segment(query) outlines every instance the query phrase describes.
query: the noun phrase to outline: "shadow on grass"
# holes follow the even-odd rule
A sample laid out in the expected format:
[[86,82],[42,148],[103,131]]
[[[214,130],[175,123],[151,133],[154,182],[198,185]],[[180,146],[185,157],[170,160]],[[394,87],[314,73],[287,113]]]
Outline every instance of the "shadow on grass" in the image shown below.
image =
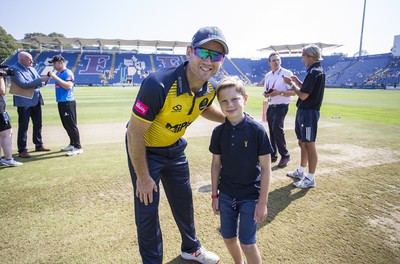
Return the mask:
[[270,223],[274,220],[279,213],[283,211],[294,201],[306,195],[309,189],[302,189],[296,188],[291,182],[289,185],[276,189],[269,193],[268,204],[268,216],[266,221],[260,225],[259,225],[257,229],[261,228]]
[[18,161],[22,162],[23,163],[27,163],[35,161],[50,159],[62,157],[64,157],[69,158],[66,156],[66,152],[55,152],[49,151],[51,152],[30,152],[31,156],[30,158],[21,158],[17,156],[16,154],[14,158]]
[[271,169],[272,171],[281,170],[279,169],[283,169],[287,166],[283,167],[278,167],[278,165],[274,165],[276,166],[272,166]]
[[211,184],[206,184],[208,185],[204,185],[200,187],[199,186],[198,192],[211,192]]
[[185,260],[180,256],[178,256],[176,257],[170,261],[165,263],[168,264],[189,264],[193,263],[194,264],[198,264],[198,262],[189,260]]
[[[268,216],[266,221],[258,226],[258,229],[264,226],[273,221],[278,214],[283,211],[294,201],[306,195],[309,189],[302,189],[296,188],[291,182],[289,185],[276,189],[269,193],[268,204]],[[200,192],[211,192],[211,185],[204,185],[197,190]]]

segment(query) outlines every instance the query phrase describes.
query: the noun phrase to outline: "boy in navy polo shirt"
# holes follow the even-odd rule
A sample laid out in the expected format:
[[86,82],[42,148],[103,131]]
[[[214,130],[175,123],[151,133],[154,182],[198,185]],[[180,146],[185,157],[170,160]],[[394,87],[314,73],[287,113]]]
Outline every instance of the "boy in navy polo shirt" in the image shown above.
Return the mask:
[[220,214],[221,232],[225,243],[235,263],[243,263],[243,252],[248,263],[261,263],[261,257],[256,242],[256,233],[257,225],[263,222],[267,216],[267,205],[271,173],[271,161],[270,156],[273,151],[264,127],[244,113],[244,106],[247,101],[247,96],[243,82],[236,77],[227,77],[218,84],[216,93],[222,111],[226,116],[226,122],[214,129],[209,149],[213,154],[211,170],[212,192],[212,206],[214,213]]

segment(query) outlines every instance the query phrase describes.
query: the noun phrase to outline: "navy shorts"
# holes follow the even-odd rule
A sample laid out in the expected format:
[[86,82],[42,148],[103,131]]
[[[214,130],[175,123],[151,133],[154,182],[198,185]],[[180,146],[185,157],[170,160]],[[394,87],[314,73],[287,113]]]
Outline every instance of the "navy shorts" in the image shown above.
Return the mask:
[[254,213],[257,201],[258,200],[242,200],[233,198],[223,193],[219,193],[219,204],[221,227],[221,233],[222,237],[226,239],[233,238],[238,236],[240,243],[247,245],[256,244],[256,235],[257,225],[254,219]]
[[315,109],[304,109],[298,108],[300,109],[297,109],[295,125],[295,131],[297,138],[303,142],[315,142],[317,134],[318,122],[320,115],[320,111]]

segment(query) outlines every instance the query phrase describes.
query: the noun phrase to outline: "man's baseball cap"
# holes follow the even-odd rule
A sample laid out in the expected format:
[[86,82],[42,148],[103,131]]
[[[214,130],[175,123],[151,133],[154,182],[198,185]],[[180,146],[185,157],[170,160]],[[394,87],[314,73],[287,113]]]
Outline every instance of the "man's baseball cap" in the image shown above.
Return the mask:
[[191,42],[191,46],[195,48],[196,48],[210,41],[214,41],[218,42],[222,45],[224,50],[224,54],[228,54],[229,50],[227,44],[226,45],[226,40],[222,32],[218,27],[213,26],[211,27],[203,27],[199,29],[193,37]]
[[65,61],[64,57],[63,57],[60,55],[55,55],[52,59],[52,60],[47,61],[50,63],[54,63],[60,61]]

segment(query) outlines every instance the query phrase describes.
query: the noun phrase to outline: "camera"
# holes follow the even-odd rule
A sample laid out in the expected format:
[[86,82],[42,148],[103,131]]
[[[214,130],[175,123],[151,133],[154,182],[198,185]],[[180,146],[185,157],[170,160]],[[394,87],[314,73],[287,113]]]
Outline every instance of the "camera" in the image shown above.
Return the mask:
[[275,90],[273,89],[268,89],[268,91],[265,91],[264,94],[268,94],[273,92]]
[[1,64],[0,67],[0,77],[14,76],[14,72],[12,68],[11,70],[8,65]]

